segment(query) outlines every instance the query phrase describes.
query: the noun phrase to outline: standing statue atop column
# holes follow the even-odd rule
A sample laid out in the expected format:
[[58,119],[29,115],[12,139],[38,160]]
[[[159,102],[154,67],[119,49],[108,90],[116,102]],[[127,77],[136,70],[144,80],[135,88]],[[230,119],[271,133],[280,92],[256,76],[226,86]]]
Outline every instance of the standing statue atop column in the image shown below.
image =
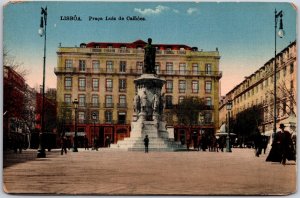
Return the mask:
[[156,48],[150,43],[152,43],[152,39],[150,38],[148,38],[148,43],[145,47],[144,49],[145,53],[144,58],[144,62],[143,73],[148,74],[156,74],[155,68],[155,64]]

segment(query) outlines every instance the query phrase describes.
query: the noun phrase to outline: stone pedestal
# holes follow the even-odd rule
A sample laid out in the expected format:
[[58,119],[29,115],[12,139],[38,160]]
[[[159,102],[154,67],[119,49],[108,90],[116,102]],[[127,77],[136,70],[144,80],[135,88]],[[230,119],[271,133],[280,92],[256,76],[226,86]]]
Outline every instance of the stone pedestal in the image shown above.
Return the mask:
[[138,78],[134,80],[137,92],[136,94],[134,103],[135,111],[132,118],[130,138],[126,138],[122,141],[118,141],[116,145],[111,145],[112,148],[115,148],[131,150],[144,150],[144,139],[147,134],[149,138],[149,150],[164,151],[170,151],[175,150],[181,148],[181,144],[170,141],[168,133],[166,127],[166,123],[163,118],[164,97],[161,91],[165,81],[159,78],[154,74],[143,74]]

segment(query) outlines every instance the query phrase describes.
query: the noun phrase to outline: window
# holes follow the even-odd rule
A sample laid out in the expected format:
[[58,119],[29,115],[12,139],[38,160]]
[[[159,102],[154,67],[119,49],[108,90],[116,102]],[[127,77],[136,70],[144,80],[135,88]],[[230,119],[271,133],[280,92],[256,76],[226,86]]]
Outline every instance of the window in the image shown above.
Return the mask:
[[160,72],[160,63],[158,62],[155,63],[155,68],[156,74],[159,74]]
[[136,65],[138,70],[142,69],[143,67],[143,62],[137,62]]
[[120,72],[126,72],[126,61],[120,61]]
[[212,89],[212,82],[210,81],[206,81],[205,84],[205,92],[207,93],[211,93]]
[[100,68],[100,61],[97,60],[93,60],[92,63],[92,68],[94,72],[99,72]]
[[205,74],[207,75],[211,75],[212,68],[211,64],[205,64]]
[[287,70],[286,66],[284,66],[283,71],[283,76],[286,76],[286,72]]
[[72,103],[71,100],[71,94],[65,94],[64,97],[64,102],[68,105],[70,105]]
[[166,97],[166,109],[168,109],[172,108],[172,96],[168,95]]
[[291,80],[290,83],[290,90],[293,91],[294,87],[293,80]]
[[192,93],[198,93],[199,89],[199,82],[197,81],[192,81]]
[[183,101],[185,97],[183,96],[179,96],[178,104],[179,103],[181,103]]
[[179,74],[184,75],[186,72],[186,64],[184,63],[180,63],[179,66]]
[[107,61],[106,64],[106,71],[109,72],[113,72],[113,62],[111,61]]
[[92,96],[92,106],[95,107],[99,107],[99,96],[94,94]]
[[206,123],[211,123],[212,121],[212,113],[208,112],[207,111],[204,115],[205,124]]
[[70,77],[65,77],[65,90],[71,90],[72,88],[72,78]]
[[125,92],[126,90],[126,79],[119,79],[119,92]]
[[85,90],[86,86],[86,79],[84,78],[79,78],[78,81],[79,81],[78,86],[79,84],[79,90],[81,90],[81,91]]
[[206,97],[206,104],[207,106],[211,106],[212,104],[212,98],[210,97]]
[[113,83],[112,79],[106,79],[106,91],[111,92],[112,92],[113,87]]
[[78,106],[83,107],[86,105],[86,96],[84,94],[80,94],[79,97],[78,103],[79,102]]
[[124,108],[126,107],[126,96],[124,95],[120,95],[119,98],[119,107]]
[[67,69],[71,69],[73,66],[73,64],[72,60],[68,59],[66,59],[65,62],[65,68]]
[[79,71],[80,71],[82,72],[86,70],[86,61],[84,60],[79,60]]
[[79,123],[84,123],[85,121],[85,112],[80,112],[82,111],[78,112],[78,119]]
[[113,99],[112,95],[109,95],[105,96],[105,107],[106,107],[108,108],[113,107]]
[[192,66],[192,70],[193,74],[197,75],[199,72],[199,67],[197,63],[193,63]]
[[92,79],[92,90],[94,91],[98,91],[99,89],[99,79]]
[[110,111],[105,111],[105,122],[108,123],[112,123],[112,112]]
[[179,83],[179,93],[185,93],[186,89],[186,81],[184,80],[180,80]]
[[293,73],[294,71],[294,64],[292,62],[290,65],[290,73]]
[[167,62],[166,65],[166,73],[169,74],[173,74],[173,63],[171,62]]
[[173,81],[171,80],[167,80],[166,85],[166,93],[172,93],[173,91]]

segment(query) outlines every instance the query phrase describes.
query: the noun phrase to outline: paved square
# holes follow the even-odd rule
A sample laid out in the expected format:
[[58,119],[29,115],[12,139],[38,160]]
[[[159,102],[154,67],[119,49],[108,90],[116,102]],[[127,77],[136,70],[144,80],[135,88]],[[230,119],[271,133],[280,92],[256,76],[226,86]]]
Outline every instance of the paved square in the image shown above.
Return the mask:
[[[254,157],[254,150],[250,149],[233,149],[232,153],[194,151],[170,152],[151,152],[147,154],[140,152],[133,152],[121,151],[110,149],[101,149],[98,151],[87,151],[81,150],[77,153],[70,152],[66,155],[61,156],[58,150],[47,152],[47,158],[43,159],[35,159],[36,151],[24,151],[23,154],[14,154],[4,155],[4,169],[3,173],[4,189],[9,193],[77,194],[120,195],[263,195],[268,195],[289,194],[296,191],[296,166],[294,161],[290,162],[285,166],[275,163],[265,162],[266,156],[264,154],[259,157]],[[26,162],[16,163],[18,161],[23,161],[21,155],[33,159]]]

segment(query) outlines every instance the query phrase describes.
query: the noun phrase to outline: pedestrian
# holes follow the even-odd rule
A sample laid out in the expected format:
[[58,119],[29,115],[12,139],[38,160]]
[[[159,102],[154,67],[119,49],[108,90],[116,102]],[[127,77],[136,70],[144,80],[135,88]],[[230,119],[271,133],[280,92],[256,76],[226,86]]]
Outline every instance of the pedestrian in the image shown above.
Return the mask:
[[268,136],[264,135],[262,137],[262,145],[263,153],[265,154],[267,149],[268,143]]
[[97,152],[98,150],[98,140],[96,136],[94,139],[94,148]]
[[86,135],[84,137],[84,144],[85,150],[89,150],[88,139]]
[[262,149],[262,137],[259,131],[257,129],[257,133],[256,133],[254,142],[255,146],[255,156],[258,157],[259,157],[260,153],[261,155]]
[[105,144],[106,142],[106,147],[110,147],[111,141],[108,135],[106,138]]
[[63,153],[67,154],[67,138],[64,136],[62,136],[61,141],[61,155],[63,155]]
[[292,143],[291,134],[287,131],[284,130],[285,127],[284,124],[280,124],[280,131],[274,134],[273,142],[272,143],[272,147],[266,161],[277,162],[282,163],[284,166],[286,163],[286,159],[291,160],[295,160],[294,150],[293,147]]
[[295,160],[295,155],[294,148],[291,135],[289,131],[283,129],[285,128],[284,124],[280,124],[280,128],[283,134],[282,145],[282,159],[281,163],[284,165],[286,164],[286,160]]
[[148,153],[149,139],[147,134],[144,139],[145,151],[145,153]]

